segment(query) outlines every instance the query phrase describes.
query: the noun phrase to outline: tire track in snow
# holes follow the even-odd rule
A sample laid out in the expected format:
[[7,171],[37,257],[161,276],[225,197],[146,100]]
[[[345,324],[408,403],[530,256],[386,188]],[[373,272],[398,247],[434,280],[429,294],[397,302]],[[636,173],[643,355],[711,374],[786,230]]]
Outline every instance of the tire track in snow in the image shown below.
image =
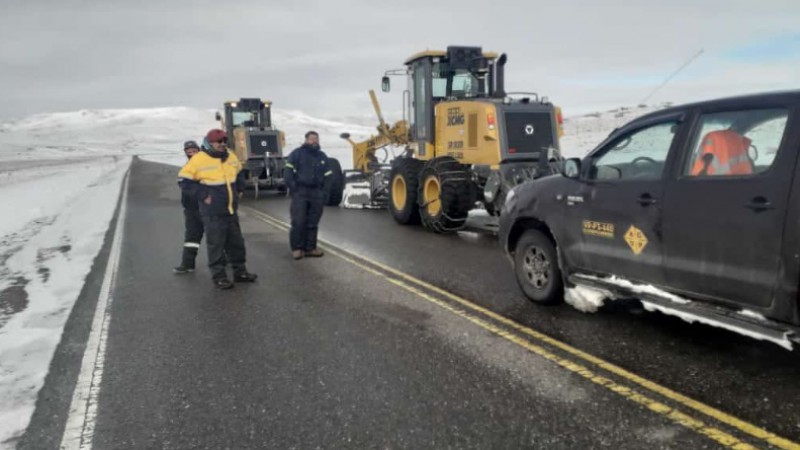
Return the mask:
[[49,216],[47,217],[39,218],[27,223],[22,231],[4,236],[0,242],[0,330],[9,321],[12,315],[22,312],[28,306],[28,296],[26,287],[30,281],[24,274],[18,271],[12,271],[7,264],[8,260],[24,249],[26,243],[32,239],[45,227],[53,224],[58,216]]

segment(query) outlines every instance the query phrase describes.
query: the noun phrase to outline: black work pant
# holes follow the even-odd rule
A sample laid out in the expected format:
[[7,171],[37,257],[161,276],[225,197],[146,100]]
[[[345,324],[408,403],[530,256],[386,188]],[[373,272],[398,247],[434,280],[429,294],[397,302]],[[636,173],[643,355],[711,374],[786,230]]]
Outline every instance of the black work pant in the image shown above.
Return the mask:
[[318,228],[324,207],[324,197],[322,188],[315,188],[299,187],[291,193],[291,203],[290,210],[291,220],[290,243],[292,250],[300,250],[309,251],[317,248],[317,240]]
[[206,236],[209,268],[213,279],[226,278],[226,262],[230,263],[233,269],[234,275],[246,272],[245,262],[246,258],[245,245],[237,215],[225,215],[221,216],[203,216]]
[[182,259],[181,266],[188,268],[195,268],[195,262],[204,232],[204,227],[202,218],[198,210],[188,209],[184,208],[185,228],[185,236],[183,246]]

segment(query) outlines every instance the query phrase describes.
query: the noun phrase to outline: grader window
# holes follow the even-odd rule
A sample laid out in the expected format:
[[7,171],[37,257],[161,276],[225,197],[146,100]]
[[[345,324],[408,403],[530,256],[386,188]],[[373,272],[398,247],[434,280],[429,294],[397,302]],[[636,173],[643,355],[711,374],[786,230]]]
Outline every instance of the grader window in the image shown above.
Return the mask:
[[258,111],[234,111],[232,118],[232,126],[246,126],[253,127],[260,126],[260,115]]
[[453,97],[464,98],[474,97],[477,93],[477,80],[468,71],[463,73],[459,73],[453,76],[451,92]]
[[[452,98],[470,98],[482,95],[488,95],[488,91],[483,92],[479,92],[479,85],[478,80],[475,74],[466,69],[451,69],[448,64],[444,63],[434,64],[433,71],[433,78],[432,82],[433,96],[435,99]],[[487,87],[489,83],[484,83]]]
[[434,77],[432,80],[432,96],[436,99],[441,99],[447,97],[447,79],[438,77],[434,73]]

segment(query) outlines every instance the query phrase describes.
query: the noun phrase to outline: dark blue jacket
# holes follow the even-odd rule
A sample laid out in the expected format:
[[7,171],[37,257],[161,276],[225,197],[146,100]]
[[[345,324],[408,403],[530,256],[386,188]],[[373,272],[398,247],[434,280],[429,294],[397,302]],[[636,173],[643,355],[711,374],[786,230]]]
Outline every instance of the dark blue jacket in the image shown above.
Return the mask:
[[[197,212],[199,209],[199,202],[197,198],[183,190],[182,189],[181,202],[184,209]],[[182,180],[179,180],[179,186],[181,186],[183,182]]]
[[291,152],[286,161],[284,172],[284,177],[286,184],[290,190],[295,191],[301,187],[314,189],[325,188],[331,179],[332,171],[328,166],[328,158],[320,149],[305,144]]
[[184,209],[196,212],[199,212],[199,200],[194,193],[190,194],[187,190],[183,189],[183,185],[187,181],[179,178],[178,183],[179,187],[181,187],[181,202]]

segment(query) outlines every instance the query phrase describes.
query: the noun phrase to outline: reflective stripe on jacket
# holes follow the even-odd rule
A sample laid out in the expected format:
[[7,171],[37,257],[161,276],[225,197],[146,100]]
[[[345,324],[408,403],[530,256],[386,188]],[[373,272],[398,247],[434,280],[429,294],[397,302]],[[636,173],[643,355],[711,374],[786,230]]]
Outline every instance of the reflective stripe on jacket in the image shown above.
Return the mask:
[[754,166],[748,154],[751,140],[732,130],[720,130],[707,133],[702,139],[699,153],[694,162],[691,173],[694,176],[747,175],[754,173]]
[[289,188],[293,190],[299,187],[314,188],[323,188],[330,180],[333,173],[328,166],[328,159],[325,153],[319,149],[304,144],[304,145],[292,151],[287,158],[284,173],[284,178]]

